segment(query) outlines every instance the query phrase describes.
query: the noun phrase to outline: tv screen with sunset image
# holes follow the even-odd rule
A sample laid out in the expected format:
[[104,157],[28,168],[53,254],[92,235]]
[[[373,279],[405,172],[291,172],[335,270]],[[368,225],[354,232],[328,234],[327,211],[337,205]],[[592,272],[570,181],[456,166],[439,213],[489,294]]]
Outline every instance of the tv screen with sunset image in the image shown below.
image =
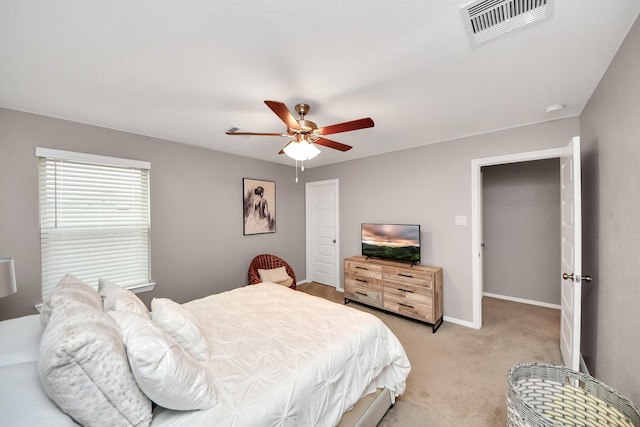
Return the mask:
[[388,259],[415,263],[419,263],[421,251],[420,242],[420,225],[402,224],[382,224],[362,223],[362,256]]

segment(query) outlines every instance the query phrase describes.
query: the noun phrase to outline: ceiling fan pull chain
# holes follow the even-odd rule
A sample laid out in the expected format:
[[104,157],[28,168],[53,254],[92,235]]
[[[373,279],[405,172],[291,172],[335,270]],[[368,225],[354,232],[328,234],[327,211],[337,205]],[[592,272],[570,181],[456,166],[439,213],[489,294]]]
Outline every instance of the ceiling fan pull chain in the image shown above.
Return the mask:
[[304,172],[304,161],[301,161],[301,172]]
[[295,169],[296,173],[295,182],[298,183],[298,160],[296,160],[296,165]]

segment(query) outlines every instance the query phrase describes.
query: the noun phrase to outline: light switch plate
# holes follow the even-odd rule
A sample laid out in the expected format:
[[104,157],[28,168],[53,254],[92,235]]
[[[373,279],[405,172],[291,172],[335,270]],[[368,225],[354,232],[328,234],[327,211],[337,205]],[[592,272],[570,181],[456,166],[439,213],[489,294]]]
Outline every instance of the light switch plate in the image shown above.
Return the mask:
[[468,225],[467,224],[467,217],[465,216],[455,216],[455,225],[464,226]]

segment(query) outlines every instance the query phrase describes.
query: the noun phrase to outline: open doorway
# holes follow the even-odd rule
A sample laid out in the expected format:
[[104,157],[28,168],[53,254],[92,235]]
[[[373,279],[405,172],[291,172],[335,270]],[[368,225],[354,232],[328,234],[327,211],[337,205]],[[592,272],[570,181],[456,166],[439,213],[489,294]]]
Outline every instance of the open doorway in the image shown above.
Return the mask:
[[560,157],[561,225],[560,239],[561,249],[562,286],[561,297],[561,334],[560,346],[564,363],[569,368],[577,371],[580,367],[580,332],[582,280],[591,281],[589,276],[582,277],[582,215],[581,186],[580,136],[572,138],[566,147],[483,159],[472,160],[472,259],[473,327],[478,328],[482,327],[482,303],[483,285],[482,262],[482,177],[481,168],[484,166]]
[[560,158],[564,152],[565,148],[558,148],[556,149],[551,149],[493,157],[472,160],[472,270],[473,316],[472,327],[479,329],[482,325],[483,270],[482,247],[483,238],[482,231],[483,226],[482,211],[483,200],[482,195],[482,167],[488,166],[557,158]]
[[557,279],[561,274],[561,250],[558,240],[561,228],[560,181],[560,158],[546,159],[486,166],[482,166],[482,196],[483,240],[482,244],[483,274],[483,295],[501,299],[559,309],[561,294]]

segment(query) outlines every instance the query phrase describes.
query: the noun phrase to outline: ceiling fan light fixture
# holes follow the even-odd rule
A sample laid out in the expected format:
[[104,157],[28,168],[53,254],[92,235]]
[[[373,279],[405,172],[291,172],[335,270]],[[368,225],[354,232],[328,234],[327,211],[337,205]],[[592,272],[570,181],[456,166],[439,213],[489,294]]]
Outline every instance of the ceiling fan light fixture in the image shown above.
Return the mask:
[[317,156],[321,152],[315,145],[311,143],[305,138],[301,138],[300,140],[292,140],[283,150],[286,155],[295,160],[301,161],[310,160]]

